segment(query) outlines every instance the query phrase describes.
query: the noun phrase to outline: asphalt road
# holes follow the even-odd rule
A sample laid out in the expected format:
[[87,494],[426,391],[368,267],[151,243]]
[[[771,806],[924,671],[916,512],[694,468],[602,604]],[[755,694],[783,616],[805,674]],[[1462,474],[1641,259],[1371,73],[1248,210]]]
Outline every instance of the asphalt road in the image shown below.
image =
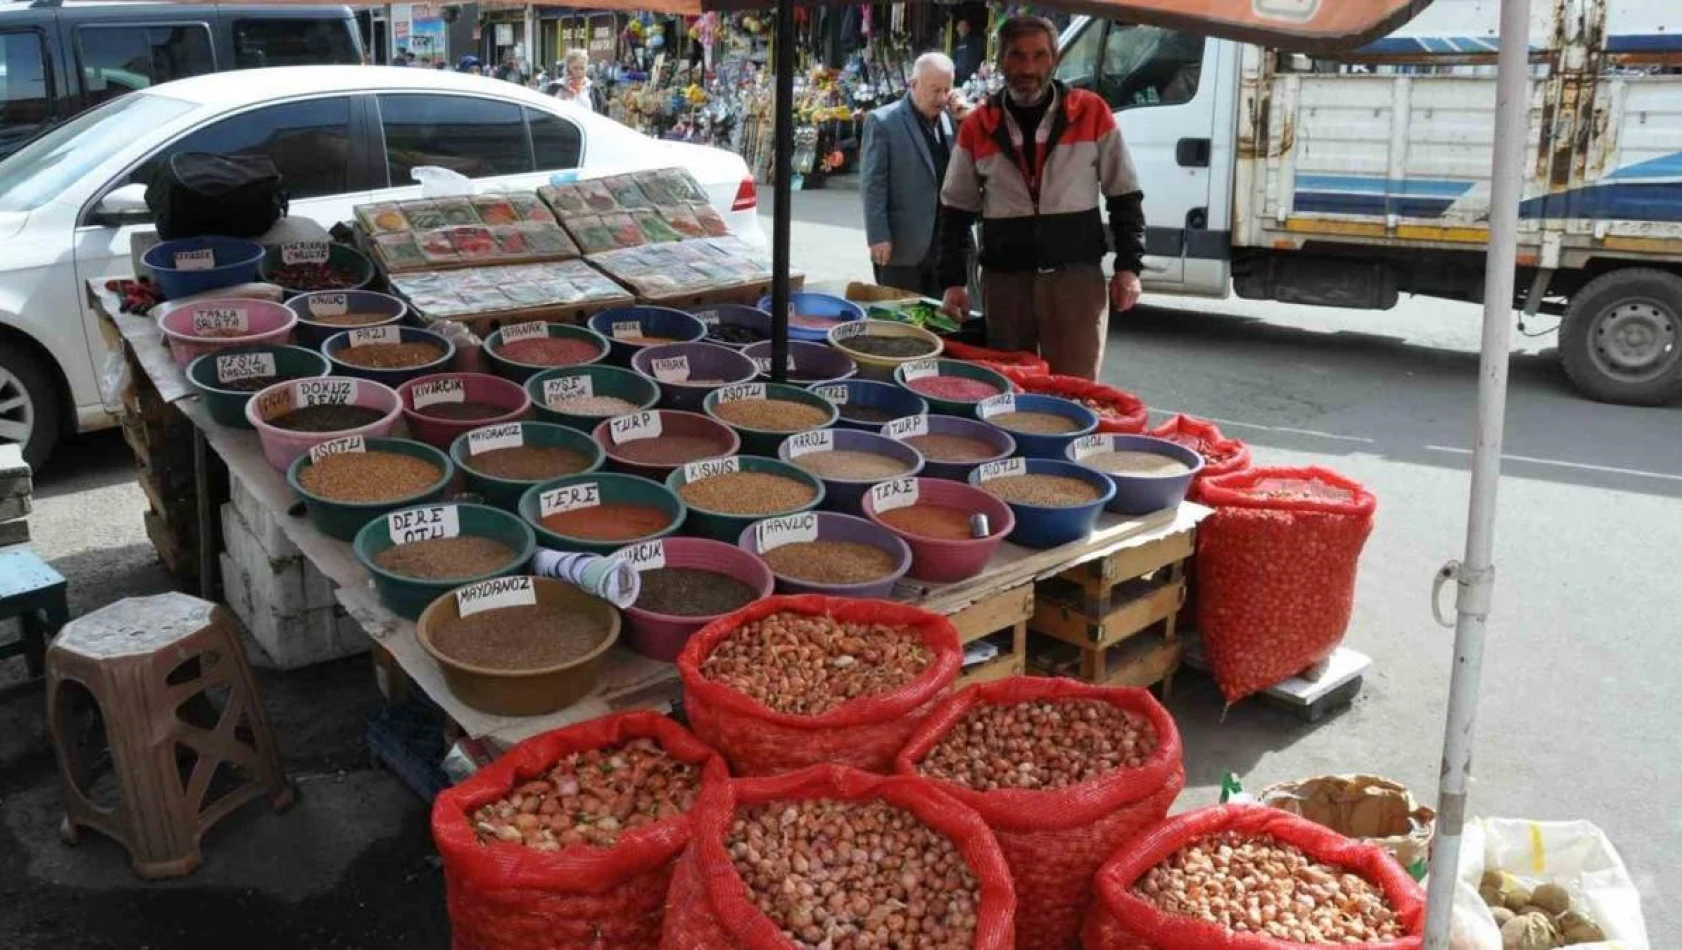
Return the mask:
[[[1222,773],[1234,770],[1251,786],[1334,771],[1386,774],[1434,801],[1453,633],[1433,623],[1427,596],[1435,569],[1462,554],[1478,345],[1477,309],[1419,300],[1383,314],[1152,297],[1112,331],[1104,376],[1160,410],[1214,417],[1268,465],[1325,465],[1363,482],[1381,499],[1377,527],[1364,553],[1349,643],[1376,661],[1354,706],[1312,727],[1253,700],[1224,711],[1213,685],[1199,674],[1181,675],[1170,704],[1184,734],[1189,785],[1182,808],[1212,802]],[[1677,552],[1682,551],[1682,409],[1636,409],[1590,404],[1569,391],[1545,337],[1521,340],[1515,354],[1497,543],[1498,578],[1479,714],[1473,814],[1596,821],[1613,837],[1640,886],[1655,948],[1677,944],[1682,916],[1665,898],[1682,891],[1682,822],[1668,795],[1682,784],[1682,762],[1667,716],[1680,672]],[[0,663],[0,942],[11,947],[175,947],[238,940],[245,947],[447,947],[441,877],[430,857],[425,809],[386,774],[369,768],[361,743],[362,718],[377,705],[364,660],[352,659],[298,674],[262,674],[261,685],[289,769],[304,790],[299,806],[281,817],[254,806],[206,837],[206,865],[184,882],[145,886],[128,875],[120,849],[91,834],[73,851],[56,841],[57,783],[45,742],[39,685],[18,684],[17,660]],[[76,611],[167,587],[140,526],[143,507],[120,437],[78,439],[38,477],[34,547],[69,577]],[[869,277],[855,194],[809,191],[795,197],[794,262],[812,281]]]

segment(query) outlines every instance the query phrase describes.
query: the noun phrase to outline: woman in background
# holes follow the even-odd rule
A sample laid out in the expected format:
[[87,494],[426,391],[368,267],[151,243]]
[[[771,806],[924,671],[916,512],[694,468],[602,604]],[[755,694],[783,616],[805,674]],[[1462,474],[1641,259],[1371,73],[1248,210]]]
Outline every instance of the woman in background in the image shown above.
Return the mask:
[[564,59],[564,72],[558,77],[558,81],[552,82],[546,92],[564,101],[570,102],[588,111],[594,111],[591,92],[592,83],[587,74],[589,62],[587,52],[581,49],[574,49],[567,52]]

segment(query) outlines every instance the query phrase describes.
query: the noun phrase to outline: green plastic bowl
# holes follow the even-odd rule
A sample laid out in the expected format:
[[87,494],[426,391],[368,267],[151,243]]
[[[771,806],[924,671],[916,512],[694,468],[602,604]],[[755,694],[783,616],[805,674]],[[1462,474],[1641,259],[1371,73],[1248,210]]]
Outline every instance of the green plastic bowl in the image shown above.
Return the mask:
[[[733,456],[739,471],[771,474],[793,479],[812,488],[816,494],[810,502],[790,509],[764,512],[748,515],[737,515],[711,511],[685,502],[690,514],[686,534],[734,544],[749,525],[763,519],[799,513],[817,508],[824,499],[826,489],[819,479],[794,465],[774,459],[746,456]],[[684,466],[674,470],[666,480],[665,486],[682,498],[680,489],[690,482]],[[697,466],[709,466],[725,460],[709,460],[693,464]]]
[[[471,453],[472,431],[457,437],[450,446],[451,459],[463,474],[468,491],[480,494],[489,504],[509,512],[516,511],[521,497],[533,486],[549,479],[515,480],[485,474],[474,468]],[[588,460],[585,468],[577,474],[589,474],[599,470],[606,459],[602,447],[589,435],[572,428],[553,423],[525,421],[511,424],[520,426],[523,443],[528,446],[561,448],[578,452]]]
[[346,291],[363,289],[371,283],[375,275],[375,268],[371,261],[357,250],[347,245],[336,243],[329,243],[328,265],[347,271],[355,282],[345,287],[293,287],[274,279],[274,274],[283,265],[282,258],[283,251],[280,245],[269,246],[259,266],[259,275],[262,280],[282,286],[288,298],[301,294],[317,291]]
[[606,357],[609,351],[609,342],[598,333],[585,327],[556,323],[545,323],[547,337],[576,339],[597,347],[596,355],[578,363],[562,367],[545,364],[526,363],[509,359],[500,353],[504,328],[493,332],[484,342],[482,351],[494,374],[522,384],[533,376],[550,369],[590,365],[597,363]]
[[[702,403],[705,414],[737,432],[742,441],[742,453],[776,459],[781,443],[795,432],[791,431],[755,429],[737,425],[718,415],[716,411],[720,395],[737,387],[725,387],[708,394]],[[793,384],[764,383],[765,390],[766,398],[800,403],[814,407],[826,413],[826,421],[813,428],[820,429],[834,427],[838,418],[838,410],[828,399]]]
[[299,475],[313,463],[309,451],[299,455],[287,469],[287,480],[294,492],[305,502],[310,521],[325,535],[343,541],[352,541],[365,524],[392,511],[439,499],[454,476],[454,465],[447,455],[434,447],[412,440],[388,438],[370,438],[365,440],[367,451],[384,451],[416,457],[437,465],[441,471],[441,477],[427,488],[413,495],[388,501],[363,503],[337,501],[313,495],[302,487]]
[[600,415],[585,415],[549,409],[546,392],[551,381],[581,377],[589,380],[592,393],[598,396],[613,396],[632,402],[640,410],[655,408],[660,398],[660,389],[655,381],[623,368],[601,364],[592,364],[582,366],[553,368],[537,373],[526,380],[525,386],[532,400],[534,411],[539,420],[563,425],[588,434],[603,420],[623,413],[617,412]]
[[[1003,375],[987,368],[963,361],[942,358],[934,360],[938,367],[938,375],[976,380],[997,388],[994,395],[1017,391],[1013,383]],[[939,398],[920,391],[908,384],[905,374],[907,367],[919,361],[898,365],[893,372],[893,381],[926,400],[934,413],[971,418],[976,418],[976,406],[982,400],[966,401]]]
[[[566,477],[541,483],[527,490],[518,503],[518,514],[533,530],[540,544],[549,549],[607,555],[630,545],[676,534],[683,525],[689,511],[674,491],[652,480],[639,476],[615,473],[594,473]],[[636,538],[601,540],[572,537],[549,530],[540,521],[541,499],[545,494],[560,489],[591,485],[597,485],[601,504],[643,505],[658,508],[670,515],[671,521],[661,530]]]
[[386,518],[375,518],[367,522],[355,535],[353,546],[356,557],[372,576],[375,589],[384,605],[403,618],[416,619],[434,599],[458,587],[493,578],[524,573],[536,551],[536,538],[530,527],[514,514],[484,505],[461,503],[449,503],[437,507],[454,509],[462,536],[490,538],[504,543],[514,551],[514,556],[504,565],[489,573],[430,580],[395,574],[379,566],[374,558],[395,545]]
[[289,345],[255,345],[214,351],[197,358],[189,364],[186,374],[190,383],[202,396],[211,418],[225,426],[246,429],[253,428],[245,413],[246,405],[255,392],[229,389],[220,386],[216,377],[221,360],[233,357],[269,355],[273,359],[275,375],[265,378],[264,387],[284,380],[327,376],[331,368],[327,360],[316,351]]

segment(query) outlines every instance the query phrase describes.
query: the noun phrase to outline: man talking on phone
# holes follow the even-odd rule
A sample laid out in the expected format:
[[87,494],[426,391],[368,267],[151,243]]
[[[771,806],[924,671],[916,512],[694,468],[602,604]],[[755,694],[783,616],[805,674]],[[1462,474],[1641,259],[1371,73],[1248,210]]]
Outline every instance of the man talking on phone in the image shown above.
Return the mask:
[[[990,347],[1041,353],[1055,373],[1095,380],[1102,365],[1109,310],[1126,311],[1135,305],[1139,295],[1145,235],[1142,195],[1136,172],[1107,103],[1094,93],[1070,88],[1052,78],[1057,63],[1056,28],[1042,17],[1020,16],[1007,19],[999,28],[999,56],[1006,87],[973,111],[960,128],[941,194],[939,217],[939,270],[945,311],[961,320],[971,306],[966,284],[966,262],[974,220],[981,218],[981,293]],[[1112,275],[1106,281],[1101,264],[1111,241],[1116,252]],[[1110,219],[1108,243],[1099,209],[1101,195]]]

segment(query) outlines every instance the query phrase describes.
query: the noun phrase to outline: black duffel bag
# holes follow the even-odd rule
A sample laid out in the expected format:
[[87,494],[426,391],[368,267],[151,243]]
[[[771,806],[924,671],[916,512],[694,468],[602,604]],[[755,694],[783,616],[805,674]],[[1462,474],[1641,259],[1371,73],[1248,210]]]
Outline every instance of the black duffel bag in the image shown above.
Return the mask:
[[258,155],[231,155],[188,152],[176,154],[159,166],[147,188],[145,198],[160,237],[166,240],[211,235],[251,238],[265,234],[287,213],[288,203],[279,172],[270,158]]

